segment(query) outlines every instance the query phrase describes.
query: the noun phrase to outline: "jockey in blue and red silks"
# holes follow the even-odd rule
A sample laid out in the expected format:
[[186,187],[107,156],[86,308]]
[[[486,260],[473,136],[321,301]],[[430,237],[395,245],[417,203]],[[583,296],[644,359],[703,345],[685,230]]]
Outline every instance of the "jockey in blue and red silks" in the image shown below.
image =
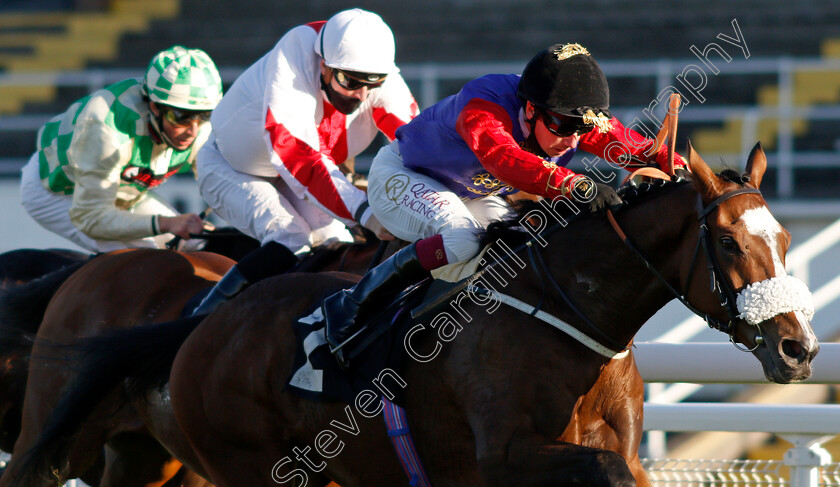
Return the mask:
[[[348,347],[340,347],[358,328],[364,314],[379,303],[391,301],[403,289],[427,276],[430,271],[443,265],[468,260],[479,252],[479,235],[491,221],[506,218],[512,210],[501,196],[522,190],[546,198],[573,197],[593,212],[621,201],[611,187],[565,168],[578,148],[615,162],[621,153],[667,166],[667,150],[663,147],[649,158],[645,154],[655,142],[625,127],[609,113],[609,92],[606,78],[594,58],[579,44],[554,45],[534,56],[521,75],[487,75],[468,82],[459,93],[442,100],[396,131],[396,141],[380,150],[372,163],[368,184],[368,200],[377,219],[396,237],[413,242],[365,275],[353,288],[329,296],[322,305],[327,324],[327,340],[341,365],[347,366]],[[674,166],[683,169],[686,163],[677,154]]]

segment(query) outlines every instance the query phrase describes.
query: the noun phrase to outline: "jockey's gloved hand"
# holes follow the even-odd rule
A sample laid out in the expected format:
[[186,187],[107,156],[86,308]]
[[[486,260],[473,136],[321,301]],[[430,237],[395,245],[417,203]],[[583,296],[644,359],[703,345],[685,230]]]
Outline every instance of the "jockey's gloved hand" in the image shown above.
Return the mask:
[[674,176],[671,178],[673,182],[685,181],[689,180],[691,172],[685,167],[674,168]]
[[571,197],[579,207],[592,213],[608,208],[615,209],[624,203],[612,187],[601,183],[597,183],[586,177],[582,177],[576,181],[571,192]]

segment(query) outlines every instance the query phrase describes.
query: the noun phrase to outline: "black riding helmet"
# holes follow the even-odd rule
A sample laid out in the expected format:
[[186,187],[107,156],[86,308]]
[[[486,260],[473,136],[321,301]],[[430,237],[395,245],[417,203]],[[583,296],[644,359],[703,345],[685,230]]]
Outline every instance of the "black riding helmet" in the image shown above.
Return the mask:
[[583,118],[582,122],[589,125],[596,125],[603,131],[608,129],[611,116],[609,109],[609,89],[605,75],[598,64],[585,48],[576,44],[555,44],[534,56],[524,69],[516,92],[521,99],[529,101],[537,107],[560,115]]

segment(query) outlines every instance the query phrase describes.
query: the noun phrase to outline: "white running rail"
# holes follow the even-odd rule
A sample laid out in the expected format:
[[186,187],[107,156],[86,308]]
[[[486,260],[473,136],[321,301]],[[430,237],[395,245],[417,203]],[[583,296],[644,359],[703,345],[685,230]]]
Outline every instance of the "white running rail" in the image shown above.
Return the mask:
[[[653,453],[643,463],[654,485],[680,486],[685,485],[786,485],[797,487],[838,486],[840,465],[832,463],[831,454],[821,446],[840,432],[840,405],[719,403],[665,403],[648,401],[644,407],[644,428],[648,433],[661,431],[682,432],[726,431],[731,432],[765,432],[777,434],[794,445],[784,454],[783,461],[675,460]],[[641,342],[636,345],[635,355],[640,372],[647,380],[663,382],[680,381],[702,383],[767,383],[756,360],[752,355],[737,351],[730,343],[659,343]],[[819,357],[820,364],[805,384],[840,384],[840,343],[822,343]],[[790,468],[788,478],[782,475],[782,467]]]

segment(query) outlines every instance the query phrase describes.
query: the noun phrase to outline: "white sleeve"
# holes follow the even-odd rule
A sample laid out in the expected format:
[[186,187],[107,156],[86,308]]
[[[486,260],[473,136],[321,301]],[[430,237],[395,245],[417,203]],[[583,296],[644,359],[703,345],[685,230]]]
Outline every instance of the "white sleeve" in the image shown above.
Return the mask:
[[[322,152],[316,121],[320,121],[323,115],[323,102],[321,96],[318,58],[312,50],[315,34],[309,26],[301,26],[289,32],[275,48],[265,67],[267,80],[264,97],[265,129],[264,134],[272,163],[289,187],[301,197],[307,199],[328,213],[348,224],[357,221],[359,210],[363,210],[367,199],[365,193],[352,185],[341,172],[330,155]],[[345,130],[344,126],[335,130]]]
[[76,175],[72,204],[69,213],[71,222],[84,233],[94,239],[109,240],[129,240],[153,235],[151,217],[147,215],[137,215],[119,209],[115,206],[120,183],[120,173],[131,157],[131,141],[120,144],[122,138],[102,121],[89,119],[77,122],[72,142],[67,154],[70,164],[74,167]]

